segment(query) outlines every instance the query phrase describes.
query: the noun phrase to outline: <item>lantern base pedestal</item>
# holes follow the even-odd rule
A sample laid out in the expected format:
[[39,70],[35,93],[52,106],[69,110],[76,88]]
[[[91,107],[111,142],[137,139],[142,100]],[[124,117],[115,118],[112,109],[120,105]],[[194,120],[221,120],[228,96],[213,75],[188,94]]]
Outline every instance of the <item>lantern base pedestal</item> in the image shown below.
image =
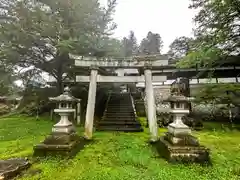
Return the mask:
[[177,136],[178,135],[183,134],[181,135],[186,135],[191,134],[191,129],[186,125],[182,123],[182,120],[180,123],[176,123],[176,121],[174,121],[174,122],[168,125],[168,132]]
[[59,124],[54,125],[53,129],[52,127],[52,132],[57,133],[63,133],[64,134],[65,133],[70,134],[75,132],[75,129],[73,125],[72,124],[72,123],[68,125],[57,125]]
[[71,134],[65,133],[59,133],[55,132],[46,137],[46,138],[43,142],[35,146],[34,147],[34,152],[33,156],[41,157],[52,156],[62,156],[68,158],[74,157],[81,149],[83,149],[86,144],[91,141],[85,139],[85,138],[79,136],[75,133],[69,133]]
[[155,143],[157,150],[161,156],[171,163],[198,163],[202,164],[206,163],[206,164],[210,162],[209,153],[209,149],[203,146],[199,145],[199,144],[196,138],[190,135],[180,137],[176,137],[169,133],[167,133],[167,134],[159,139],[160,140]]

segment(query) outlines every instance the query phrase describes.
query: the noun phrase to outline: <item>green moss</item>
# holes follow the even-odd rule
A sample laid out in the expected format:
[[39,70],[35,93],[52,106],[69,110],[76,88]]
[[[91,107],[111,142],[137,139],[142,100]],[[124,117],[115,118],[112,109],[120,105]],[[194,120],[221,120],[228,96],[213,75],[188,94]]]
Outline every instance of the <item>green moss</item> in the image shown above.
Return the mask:
[[[201,143],[211,149],[211,157],[213,161],[213,167],[203,167],[199,165],[174,165],[168,164],[165,160],[161,159],[154,148],[147,143],[149,136],[149,132],[146,128],[144,133],[121,133],[99,132],[94,132],[94,143],[87,145],[74,159],[68,160],[64,160],[53,158],[35,162],[32,167],[20,180],[47,180],[51,179],[68,180],[126,180],[124,179],[165,180],[205,180],[217,179],[236,180],[240,178],[240,170],[239,166],[240,162],[240,131],[223,131],[218,129],[213,131],[206,130],[194,133],[199,139]],[[0,136],[1,140],[0,153],[0,158],[4,159],[12,157],[18,157],[31,156],[33,145],[38,143],[43,140],[45,136],[51,131],[52,123],[48,120],[41,119],[37,122],[34,118],[20,117],[5,118],[0,120]],[[40,169],[42,173],[32,176],[30,173],[31,169]],[[161,129],[159,131],[161,135],[167,130]],[[83,134],[83,129],[79,129],[79,134]]]

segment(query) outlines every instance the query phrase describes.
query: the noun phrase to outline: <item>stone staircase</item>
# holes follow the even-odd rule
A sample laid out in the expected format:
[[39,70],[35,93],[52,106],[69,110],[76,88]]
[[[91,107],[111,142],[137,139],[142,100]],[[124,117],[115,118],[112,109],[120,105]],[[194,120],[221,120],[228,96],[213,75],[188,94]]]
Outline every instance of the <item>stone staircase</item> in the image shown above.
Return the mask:
[[114,131],[133,132],[139,132],[143,131],[141,125],[137,120],[137,118],[132,100],[130,93],[112,93],[109,95],[109,99],[103,116],[101,121],[97,124],[97,128],[95,128],[99,131]]

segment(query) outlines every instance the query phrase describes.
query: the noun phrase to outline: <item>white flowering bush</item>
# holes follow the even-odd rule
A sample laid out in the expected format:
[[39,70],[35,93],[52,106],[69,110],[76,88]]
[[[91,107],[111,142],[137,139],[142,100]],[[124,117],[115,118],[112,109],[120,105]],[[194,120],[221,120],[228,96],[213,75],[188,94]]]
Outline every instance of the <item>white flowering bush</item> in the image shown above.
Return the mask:
[[193,102],[192,107],[192,111],[195,113],[200,114],[198,113],[206,114],[210,115],[219,114],[226,116],[228,115],[228,109],[227,105],[223,104],[194,104]]

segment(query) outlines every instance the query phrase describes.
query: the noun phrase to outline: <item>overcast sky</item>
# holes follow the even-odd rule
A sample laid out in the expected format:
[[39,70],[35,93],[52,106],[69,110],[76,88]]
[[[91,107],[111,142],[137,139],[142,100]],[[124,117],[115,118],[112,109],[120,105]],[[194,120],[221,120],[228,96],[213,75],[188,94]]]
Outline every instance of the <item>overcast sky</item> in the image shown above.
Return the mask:
[[[170,44],[176,37],[185,36],[193,36],[192,32],[193,24],[192,19],[196,13],[192,10],[188,9],[188,6],[190,2],[189,0],[118,0],[118,4],[114,18],[116,23],[119,25],[115,32],[115,37],[120,38],[128,35],[130,30],[133,30],[139,41],[146,36],[148,31],[151,31],[155,33],[159,33],[164,41],[164,45],[163,52],[167,51]],[[107,0],[99,0],[103,3],[106,3]]]

